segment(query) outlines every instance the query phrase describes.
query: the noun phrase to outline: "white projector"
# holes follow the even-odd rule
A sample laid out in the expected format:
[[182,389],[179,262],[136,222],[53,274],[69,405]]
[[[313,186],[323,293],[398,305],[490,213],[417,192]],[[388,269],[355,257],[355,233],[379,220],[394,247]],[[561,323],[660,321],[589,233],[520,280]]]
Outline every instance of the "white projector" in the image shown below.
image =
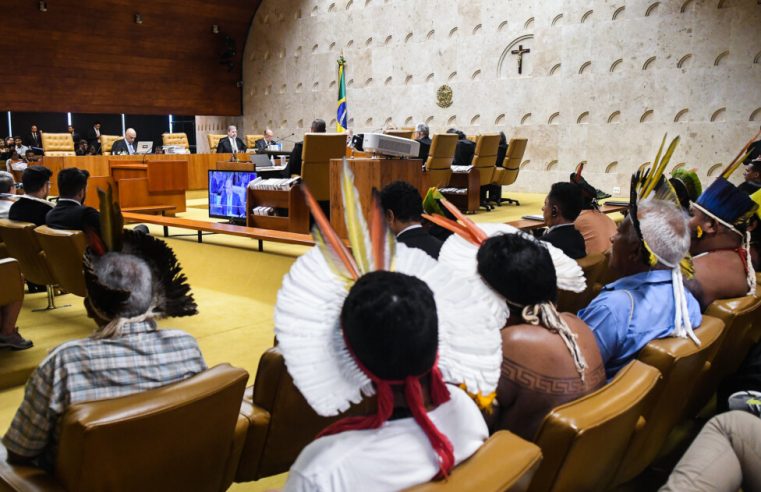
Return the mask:
[[380,133],[365,133],[362,142],[363,151],[386,156],[403,157],[410,157],[417,158],[419,154],[420,143],[414,140]]

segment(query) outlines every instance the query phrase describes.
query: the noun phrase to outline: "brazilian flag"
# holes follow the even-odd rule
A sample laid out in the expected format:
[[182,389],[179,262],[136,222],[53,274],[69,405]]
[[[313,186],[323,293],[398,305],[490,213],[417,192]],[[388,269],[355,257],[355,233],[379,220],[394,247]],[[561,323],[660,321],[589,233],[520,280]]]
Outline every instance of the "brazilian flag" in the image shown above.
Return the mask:
[[346,61],[342,55],[338,60],[338,94],[336,126],[336,131],[340,133],[344,132],[348,130],[348,124],[346,96],[345,75],[345,69]]

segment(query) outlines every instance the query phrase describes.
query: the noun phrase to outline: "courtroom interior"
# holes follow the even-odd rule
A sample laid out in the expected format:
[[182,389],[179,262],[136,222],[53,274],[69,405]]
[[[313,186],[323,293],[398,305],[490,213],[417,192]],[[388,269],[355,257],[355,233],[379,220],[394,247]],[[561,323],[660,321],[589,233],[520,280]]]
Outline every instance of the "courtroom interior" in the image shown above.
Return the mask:
[[6,54],[0,99],[0,490],[377,491],[761,491],[761,206],[761,0],[226,0],[9,0],[0,50]]

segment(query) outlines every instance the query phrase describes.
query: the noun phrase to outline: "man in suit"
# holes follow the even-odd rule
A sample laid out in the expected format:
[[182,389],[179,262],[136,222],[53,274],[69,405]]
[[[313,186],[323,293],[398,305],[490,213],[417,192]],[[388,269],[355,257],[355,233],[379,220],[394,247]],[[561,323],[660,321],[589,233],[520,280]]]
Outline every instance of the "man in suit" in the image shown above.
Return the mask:
[[136,131],[129,127],[124,134],[124,138],[113,143],[111,150],[111,155],[132,155],[136,153]]
[[237,127],[233,125],[229,125],[227,132],[227,137],[220,139],[216,151],[218,153],[231,153],[246,152],[246,146],[242,139],[237,137]]
[[458,135],[458,141],[455,149],[455,153],[452,165],[463,166],[467,166],[471,165],[475,150],[476,144],[466,138],[466,136],[463,132],[453,128],[449,129],[446,133],[453,133]]
[[87,181],[90,172],[76,168],[65,168],[58,173],[58,185],[60,197],[56,206],[47,214],[46,225],[54,229],[93,231],[100,234],[100,213],[93,208],[82,205],[86,196]]
[[[302,162],[301,158],[303,149],[303,139],[302,141],[295,143],[290,157],[286,174],[288,176],[295,174],[300,176],[301,172],[301,166]],[[324,120],[320,119],[315,119],[312,123],[310,129],[310,133],[326,133],[326,125]]]
[[438,258],[443,242],[428,233],[421,225],[422,203],[422,198],[418,190],[408,182],[402,181],[396,181],[384,187],[381,192],[381,203],[389,227],[396,236],[397,241],[402,243],[409,247],[421,249],[434,259]]
[[101,124],[99,121],[95,121],[92,126],[87,132],[85,137],[90,147],[94,147],[98,149],[98,153],[100,153],[100,140],[101,132],[100,134]]
[[42,146],[41,133],[38,129],[38,125],[32,123],[30,131],[26,138],[26,145],[31,149],[38,155],[43,155]]
[[267,128],[264,132],[264,138],[256,140],[255,144],[255,148],[257,152],[265,151],[270,145],[274,144],[274,134],[271,129]]
[[542,209],[545,222],[549,227],[548,232],[540,238],[558,248],[571,258],[578,259],[587,255],[584,238],[574,226],[574,222],[581,212],[583,201],[580,188],[575,183],[559,182],[553,184]]
[[22,183],[24,188],[25,194],[10,207],[8,214],[10,220],[29,222],[39,225],[44,225],[47,213],[53,208],[53,204],[47,200],[50,188],[50,178],[53,174],[47,167],[36,165],[30,165],[23,171],[22,178]]
[[226,179],[221,195],[220,193],[220,200],[217,206],[218,213],[225,216],[238,216],[245,215],[244,205],[242,203],[239,194],[235,192],[232,181],[232,175]]
[[418,158],[422,160],[424,165],[426,161],[430,150],[430,147],[432,142],[429,136],[429,127],[424,123],[418,123],[416,126],[416,130],[413,137],[420,145],[419,153]]
[[67,130],[67,132],[71,134],[73,142],[76,144],[81,140],[80,134],[78,133],[72,125],[68,125]]

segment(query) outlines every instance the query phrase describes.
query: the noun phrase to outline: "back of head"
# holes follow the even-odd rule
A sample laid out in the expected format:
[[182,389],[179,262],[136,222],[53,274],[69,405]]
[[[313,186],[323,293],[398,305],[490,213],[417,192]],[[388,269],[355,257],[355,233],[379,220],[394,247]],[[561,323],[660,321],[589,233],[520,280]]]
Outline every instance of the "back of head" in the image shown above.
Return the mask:
[[38,165],[31,165],[25,169],[22,175],[22,183],[26,193],[35,193],[39,191],[47,184],[53,174],[48,168]]
[[643,239],[648,245],[655,255],[671,265],[677,265],[687,253],[690,247],[690,233],[687,215],[679,206],[669,201],[654,199],[649,199],[639,202],[637,215]]
[[408,376],[423,375],[433,367],[438,351],[438,319],[433,293],[425,282],[417,278],[396,272],[376,271],[363,276],[354,284],[345,300],[340,317],[343,330],[347,343],[357,360],[378,378],[392,380],[402,380]]
[[310,128],[312,133],[325,133],[326,131],[326,124],[324,120],[320,119],[315,119],[312,123]]
[[557,278],[552,258],[547,248],[534,240],[526,238],[519,234],[500,234],[487,239],[479,249],[477,255],[478,273],[493,289],[512,303],[524,306],[556,301],[557,293]]
[[422,136],[427,137],[429,136],[429,126],[424,123],[417,123],[415,131],[421,134]]
[[573,221],[577,218],[581,211],[583,206],[583,200],[581,191],[577,185],[569,182],[558,182],[553,184],[548,195],[548,199],[551,205],[557,206],[562,216],[568,220]]
[[77,196],[81,192],[86,189],[89,172],[85,170],[81,170],[77,168],[65,168],[58,173],[58,183],[59,193],[62,198],[72,198]]
[[2,170],[0,173],[0,193],[10,193],[14,186],[15,182],[12,175]]
[[395,181],[385,186],[380,193],[381,204],[385,212],[391,210],[397,220],[405,222],[414,221],[418,222],[421,221],[422,207],[422,198],[418,190],[408,182],[402,181]]

